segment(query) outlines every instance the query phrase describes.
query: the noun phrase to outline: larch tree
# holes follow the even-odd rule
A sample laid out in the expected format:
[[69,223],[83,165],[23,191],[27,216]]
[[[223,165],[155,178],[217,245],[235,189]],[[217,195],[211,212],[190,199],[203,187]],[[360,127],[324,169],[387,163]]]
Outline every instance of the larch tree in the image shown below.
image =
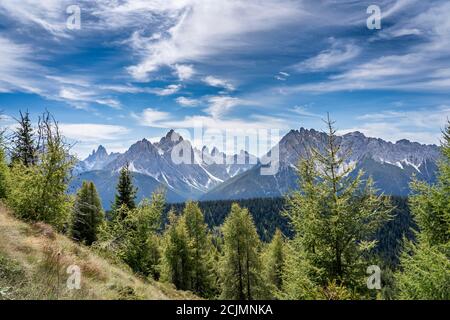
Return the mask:
[[123,261],[129,265],[134,271],[145,276],[150,276],[155,279],[159,279],[159,271],[158,266],[160,258],[159,242],[160,242],[157,232],[161,226],[163,213],[165,205],[165,197],[164,193],[157,191],[152,196],[152,200],[144,199],[134,210],[129,210],[124,220],[116,222],[123,224],[125,230],[125,234],[121,240],[121,244],[118,250],[119,254]]
[[161,272],[161,280],[174,284],[177,289],[184,290],[191,290],[192,263],[192,259],[186,227],[184,220],[177,216],[174,212],[169,212],[169,223],[166,227],[162,243]]
[[[287,198],[288,208],[286,212],[295,233],[295,239],[290,243],[291,253],[298,256],[287,259],[292,262],[301,261],[297,268],[305,274],[299,278],[294,265],[287,265],[287,274],[295,277],[284,276],[286,288],[308,287],[311,282],[322,288],[326,297],[327,288],[347,288],[352,292],[359,290],[365,292],[366,269],[370,264],[367,258],[376,243],[374,236],[378,229],[389,219],[392,208],[389,198],[377,194],[371,179],[363,180],[364,173],[361,171],[354,176],[352,172],[355,168],[347,161],[351,151],[343,149],[329,116],[326,122],[328,129],[324,148],[320,150],[311,146],[307,146],[308,156],[300,160],[298,167],[299,175],[299,190],[294,192]],[[297,292],[287,292],[287,297],[303,296]],[[302,281],[296,286],[295,281]]]
[[277,229],[273,237],[272,241],[268,244],[263,252],[262,256],[263,266],[263,274],[272,296],[276,296],[277,292],[282,289],[282,270],[285,258],[284,241],[283,235],[279,229]]
[[404,299],[435,299],[450,300],[450,294],[450,177],[450,123],[448,123],[443,133],[442,149],[442,159],[440,160],[437,181],[433,186],[422,181],[414,180],[411,185],[413,193],[410,197],[410,207],[419,230],[416,235],[417,243],[407,242],[400,262],[400,270],[396,275],[399,298]]
[[223,255],[220,262],[221,288],[221,298],[226,299],[249,300],[265,298],[267,294],[263,277],[262,276],[262,268],[260,258],[260,241],[252,217],[247,209],[242,208],[237,204],[233,204],[229,215],[226,219],[222,228],[224,240],[223,249]]
[[208,232],[208,228],[204,220],[203,214],[197,203],[190,201],[188,201],[185,205],[182,218],[185,224],[189,245],[190,252],[192,260],[191,265],[191,287],[194,292],[205,297],[211,296],[213,292],[213,280],[211,276],[213,266],[211,265],[212,259],[212,245],[211,238]]
[[97,236],[100,226],[104,220],[104,214],[99,195],[93,182],[83,181],[82,185],[76,194],[72,217],[71,234],[73,239],[84,243],[90,245],[97,240]]

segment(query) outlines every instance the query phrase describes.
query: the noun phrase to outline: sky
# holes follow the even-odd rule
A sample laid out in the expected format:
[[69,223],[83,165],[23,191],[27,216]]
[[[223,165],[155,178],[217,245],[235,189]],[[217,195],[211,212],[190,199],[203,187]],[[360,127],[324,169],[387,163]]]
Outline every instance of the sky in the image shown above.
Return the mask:
[[[450,2],[446,0],[425,1],[409,0],[358,1],[353,0],[214,0],[1,0],[0,5],[0,93],[1,127],[12,129],[20,110],[28,110],[34,121],[46,109],[55,116],[63,133],[74,146],[72,151],[82,159],[101,143],[108,151],[123,152],[135,141],[145,138],[155,142],[171,128],[181,132],[200,126],[206,130],[252,130],[277,129],[283,135],[291,129],[308,128],[323,129],[323,120],[328,112],[335,121],[339,133],[358,131],[393,142],[403,139],[429,144],[437,144],[450,112]],[[372,13],[366,10],[375,3],[381,10],[381,29],[369,29],[366,22]],[[199,147],[203,142],[192,138]],[[76,19],[78,7],[81,20]]]

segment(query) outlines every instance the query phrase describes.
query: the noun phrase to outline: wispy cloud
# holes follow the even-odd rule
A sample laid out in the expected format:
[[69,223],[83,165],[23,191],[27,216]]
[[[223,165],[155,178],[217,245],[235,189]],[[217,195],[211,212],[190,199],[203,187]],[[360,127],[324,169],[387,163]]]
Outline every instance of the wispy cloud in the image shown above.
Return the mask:
[[176,102],[180,105],[184,107],[193,107],[197,106],[200,102],[198,99],[186,98],[188,97],[181,96],[176,99]]
[[203,77],[203,82],[210,86],[215,87],[226,89],[226,90],[231,91],[235,90],[235,88],[233,84],[232,85],[229,81],[216,77],[212,76],[208,76],[204,78]]
[[438,144],[440,140],[441,134],[440,130],[444,128],[450,116],[450,107],[445,105],[435,107],[430,107],[417,110],[388,110],[376,113],[369,113],[357,117],[357,120],[363,121],[360,125],[339,131],[342,134],[354,131],[359,131],[370,137],[376,137],[384,139],[388,141],[395,142],[401,139],[409,139],[413,141],[430,144]]
[[[154,40],[147,39],[144,50],[140,50],[142,57],[141,62],[128,68],[129,72],[136,80],[147,80],[149,74],[155,72],[162,66],[172,66],[189,61],[201,61],[212,56],[237,47],[250,40],[246,35],[254,32],[267,30],[294,22],[302,13],[298,3],[287,0],[276,1],[238,0],[233,1],[223,0],[218,0],[213,3],[207,1],[186,0],[182,1],[158,1],[158,6],[151,0],[147,5],[162,14],[166,14],[171,22],[171,26],[161,38]],[[135,35],[133,41],[142,47],[143,42],[140,36]],[[246,15],[243,20],[242,16],[243,11],[251,13]],[[139,7],[145,6],[143,2],[139,1]],[[129,9],[131,4],[127,2]]]
[[64,123],[60,123],[59,126],[62,132],[67,138],[72,139],[78,141],[88,141],[111,140],[116,140],[118,137],[128,133],[130,131],[126,127],[114,125],[101,124],[79,123],[74,124]]
[[302,62],[294,66],[294,68],[301,72],[309,71],[313,71],[328,70],[329,72],[330,67],[336,66],[349,61],[355,58],[360,54],[361,50],[358,46],[352,43],[347,43],[333,39],[331,39],[331,47],[321,52],[317,55]]

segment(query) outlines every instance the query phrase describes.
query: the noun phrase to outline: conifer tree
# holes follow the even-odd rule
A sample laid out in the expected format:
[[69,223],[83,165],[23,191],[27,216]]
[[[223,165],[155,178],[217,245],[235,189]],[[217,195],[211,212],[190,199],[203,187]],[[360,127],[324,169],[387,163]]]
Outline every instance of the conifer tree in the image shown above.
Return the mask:
[[158,191],[153,193],[151,201],[145,199],[139,204],[137,208],[130,210],[123,221],[117,221],[125,226],[125,233],[119,250],[119,254],[124,261],[136,272],[146,276],[151,276],[155,279],[159,279],[159,273],[158,266],[160,257],[159,244],[160,241],[157,232],[160,228],[162,221],[162,216],[165,205],[165,198],[163,193]]
[[6,199],[8,195],[9,191],[10,182],[9,177],[9,169],[7,164],[4,150],[3,145],[3,137],[1,133],[0,134],[0,199]]
[[36,144],[35,137],[28,111],[23,114],[20,110],[20,119],[17,120],[18,126],[13,136],[13,142],[12,140],[13,148],[11,154],[11,162],[13,163],[17,161],[20,162],[27,167],[35,164],[37,155]]
[[[365,271],[369,264],[366,258],[377,242],[373,239],[376,232],[383,223],[389,219],[392,208],[388,198],[378,195],[371,179],[363,182],[363,172],[359,172],[355,177],[350,174],[354,168],[346,163],[351,150],[343,150],[332,121],[328,118],[326,122],[328,131],[325,150],[319,150],[311,146],[308,149],[309,155],[299,163],[299,189],[287,198],[288,206],[287,215],[290,219],[295,235],[294,241],[290,243],[291,253],[298,256],[289,258],[289,262],[302,261],[298,267],[304,274],[299,278],[297,270],[292,270],[295,266],[286,264],[287,274],[284,278],[286,288],[308,287],[309,282],[315,283],[318,287],[326,289],[328,285],[334,288],[347,287],[352,291],[360,289],[365,291]],[[285,292],[288,297],[308,296],[298,292]],[[296,285],[298,278],[302,283]]]
[[53,225],[60,230],[67,225],[69,218],[72,204],[67,193],[70,172],[73,166],[73,159],[68,154],[69,148],[60,132],[58,124],[54,118],[47,112],[40,117],[38,124],[38,159],[34,165],[26,166],[23,161],[17,161],[13,162],[10,172],[12,181],[8,203],[14,211],[16,215],[26,220],[37,221],[43,221]]
[[285,255],[284,248],[285,243],[281,232],[278,228],[274,235],[272,240],[266,247],[264,251],[262,256],[264,276],[265,279],[270,291],[271,291],[272,296],[275,296],[278,291],[282,289],[282,269],[284,262]]
[[[120,171],[119,180],[116,188],[117,192],[115,198],[115,202],[113,208],[119,208],[123,205],[127,206],[131,210],[136,207],[135,201],[137,190],[133,184],[132,178],[132,174],[129,167],[129,163],[127,162]],[[118,218],[124,218],[123,216]]]
[[439,164],[437,184],[429,185],[422,181],[414,180],[411,185],[413,193],[410,197],[410,207],[419,229],[416,237],[417,243],[406,243],[404,252],[401,257],[401,271],[396,274],[399,297],[403,299],[437,299],[450,300],[450,294],[450,176],[450,123],[448,123],[443,133],[442,149],[442,158]]
[[250,300],[264,298],[267,293],[264,287],[264,280],[261,273],[262,269],[259,253],[260,243],[253,220],[247,209],[243,209],[237,204],[233,204],[229,215],[226,219],[222,228],[224,237],[223,254],[221,261],[221,299],[227,299]]
[[99,227],[104,220],[104,214],[100,199],[94,184],[93,182],[83,181],[81,188],[78,191],[76,196],[73,210],[71,231],[73,239],[90,245],[97,240],[97,235]]
[[179,218],[172,210],[168,215],[169,223],[166,228],[163,239],[163,243],[161,267],[161,280],[168,282],[173,283],[177,289],[186,290],[191,290],[191,278],[192,274],[191,261],[192,257],[190,252],[188,236],[184,219]]
[[212,245],[207,226],[204,221],[204,217],[197,203],[190,201],[188,201],[185,205],[182,218],[186,226],[186,230],[188,239],[191,258],[191,287],[194,292],[202,296],[206,297],[211,295],[213,291],[213,280],[211,276],[212,269],[211,262],[211,249]]

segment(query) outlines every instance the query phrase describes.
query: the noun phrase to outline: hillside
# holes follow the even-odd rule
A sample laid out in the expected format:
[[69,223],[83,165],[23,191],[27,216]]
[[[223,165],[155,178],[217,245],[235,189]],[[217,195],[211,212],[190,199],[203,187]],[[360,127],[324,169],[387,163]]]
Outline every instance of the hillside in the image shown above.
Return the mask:
[[[127,267],[99,256],[90,249],[74,242],[62,235],[56,233],[47,225],[40,223],[30,225],[12,217],[4,207],[0,207],[0,299],[122,299],[191,299],[196,298],[192,294],[175,290],[169,285],[138,278],[131,273]],[[81,290],[71,290],[67,289],[66,281],[69,276],[66,272],[67,266],[76,265],[81,268]]]

